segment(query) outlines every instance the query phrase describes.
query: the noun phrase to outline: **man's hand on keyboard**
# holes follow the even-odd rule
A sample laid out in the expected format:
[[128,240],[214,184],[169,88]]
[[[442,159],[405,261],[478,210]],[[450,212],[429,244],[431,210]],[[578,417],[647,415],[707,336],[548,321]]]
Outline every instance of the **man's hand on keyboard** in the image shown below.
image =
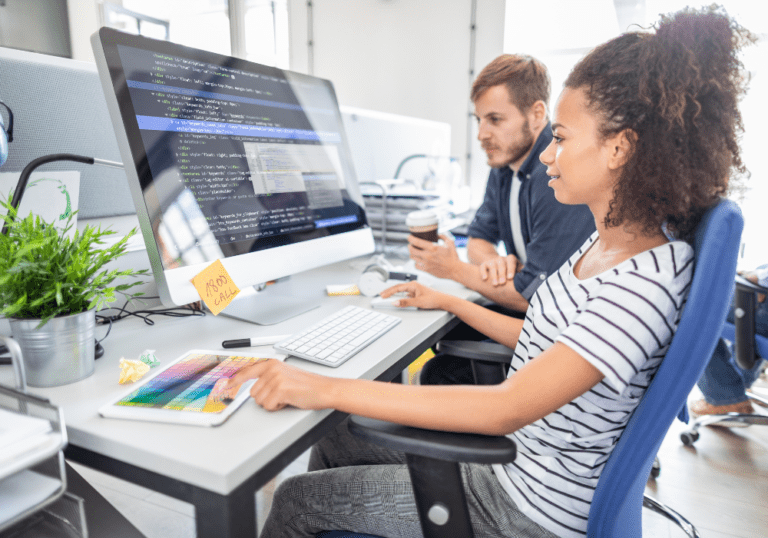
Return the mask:
[[449,296],[443,293],[436,291],[417,282],[412,281],[407,283],[396,285],[381,292],[380,294],[382,298],[387,298],[397,293],[407,293],[408,297],[401,298],[395,306],[406,307],[414,306],[423,309],[446,309],[446,300]]
[[279,410],[289,405],[304,409],[324,409],[329,407],[331,390],[334,379],[310,373],[300,369],[292,367],[278,360],[264,360],[241,370],[230,379],[225,389],[228,394],[236,393],[242,383],[250,379],[257,379],[251,388],[250,393],[256,403],[269,411]]

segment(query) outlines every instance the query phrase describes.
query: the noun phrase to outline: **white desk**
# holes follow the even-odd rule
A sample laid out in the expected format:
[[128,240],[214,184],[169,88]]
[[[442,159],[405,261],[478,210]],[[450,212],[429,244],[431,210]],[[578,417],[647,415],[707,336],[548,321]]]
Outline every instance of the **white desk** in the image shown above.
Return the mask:
[[[154,317],[156,325],[148,326],[140,319],[130,318],[116,323],[104,343],[105,355],[97,361],[94,375],[76,383],[48,389],[30,388],[30,392],[47,398],[64,409],[70,444],[65,453],[67,458],[196,505],[197,537],[230,537],[255,536],[254,493],[344,418],[340,412],[287,409],[272,413],[266,412],[250,400],[222,426],[211,428],[101,418],[96,411],[101,405],[125,392],[126,387],[117,384],[120,357],[135,359],[146,349],[154,349],[163,366],[191,349],[219,349],[223,340],[294,332],[349,304],[368,306],[370,298],[358,297],[324,297],[319,308],[277,325],[265,327],[210,314],[194,318],[174,318]],[[287,362],[318,373],[348,378],[392,380],[411,362],[448,332],[459,320],[442,311],[411,311],[386,309],[402,318],[402,322],[338,368],[331,368],[289,357]],[[326,285],[356,281],[359,272],[351,269],[348,261],[293,277],[280,285],[290,285],[295,292],[321,296]],[[478,295],[453,282],[440,281],[435,288],[472,300],[480,299]],[[11,383],[11,366],[1,366],[0,383]],[[105,328],[98,328],[98,338],[105,332]],[[274,353],[270,346],[263,351]]]

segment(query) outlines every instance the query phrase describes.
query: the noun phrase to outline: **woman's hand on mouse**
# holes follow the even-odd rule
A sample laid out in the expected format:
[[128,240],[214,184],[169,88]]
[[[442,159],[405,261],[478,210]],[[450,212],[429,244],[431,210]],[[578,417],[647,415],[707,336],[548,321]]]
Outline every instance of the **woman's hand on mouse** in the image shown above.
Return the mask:
[[417,307],[423,309],[445,309],[446,301],[450,296],[434,290],[419,283],[414,281],[396,285],[385,290],[380,293],[382,298],[387,298],[397,293],[404,293],[408,296],[398,299],[396,306],[403,307]]

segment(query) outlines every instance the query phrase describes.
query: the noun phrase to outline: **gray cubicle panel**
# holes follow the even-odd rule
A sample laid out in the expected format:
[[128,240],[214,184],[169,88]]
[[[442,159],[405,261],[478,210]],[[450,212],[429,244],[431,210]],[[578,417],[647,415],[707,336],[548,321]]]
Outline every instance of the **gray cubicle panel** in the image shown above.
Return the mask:
[[[438,155],[445,157],[451,156],[451,125],[447,123],[400,115],[344,106],[340,106],[342,117],[359,182],[365,182],[393,178],[398,166],[406,157],[416,154]],[[413,159],[403,167],[400,178],[420,180],[430,173],[426,159]]]
[[[14,140],[9,146],[9,157],[0,172],[19,172],[34,158],[55,153],[71,153],[119,162],[121,158],[95,64],[0,47],[0,100],[9,106],[14,114]],[[132,214],[136,213],[124,171],[100,166],[92,166],[70,162],[60,162],[41,166],[38,170],[80,170],[79,219],[87,219]]]

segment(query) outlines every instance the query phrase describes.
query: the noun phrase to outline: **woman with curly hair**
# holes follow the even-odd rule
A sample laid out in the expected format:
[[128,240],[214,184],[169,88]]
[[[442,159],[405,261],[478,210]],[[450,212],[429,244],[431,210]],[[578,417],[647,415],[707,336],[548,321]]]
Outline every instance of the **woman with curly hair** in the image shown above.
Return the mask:
[[[751,36],[717,7],[695,10],[686,10],[662,18],[654,32],[626,33],[596,48],[575,66],[555,107],[552,144],[542,153],[556,198],[564,204],[586,204],[594,216],[597,232],[536,291],[524,320],[513,319],[414,283],[401,284],[381,295],[408,292],[399,305],[447,310],[493,339],[515,349],[508,379],[496,386],[412,386],[318,376],[272,360],[255,365],[230,380],[230,391],[249,378],[258,378],[250,393],[268,411],[289,405],[309,409],[328,408],[422,428],[510,436],[518,446],[518,457],[508,465],[463,464],[461,470],[475,536],[585,537],[591,499],[605,463],[668,349],[687,295],[693,271],[693,251],[689,242],[702,215],[727,190],[730,175],[743,171],[736,137],[742,125],[736,102],[745,88],[737,51]],[[369,445],[349,435],[345,422],[312,450],[309,473],[289,478],[278,488],[263,532],[266,537],[312,536],[321,529],[342,529],[391,537],[422,536],[404,455]]]

